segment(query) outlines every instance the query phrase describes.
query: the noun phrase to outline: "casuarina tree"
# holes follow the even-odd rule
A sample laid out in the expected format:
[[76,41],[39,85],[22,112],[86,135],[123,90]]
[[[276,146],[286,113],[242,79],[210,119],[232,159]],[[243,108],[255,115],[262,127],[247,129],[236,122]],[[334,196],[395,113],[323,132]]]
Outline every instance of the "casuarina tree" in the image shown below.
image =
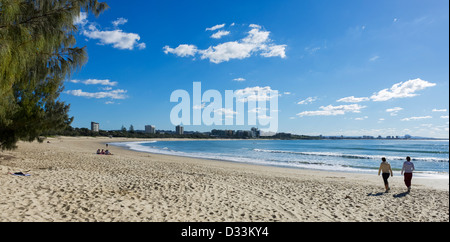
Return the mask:
[[65,129],[74,119],[68,115],[70,105],[60,101],[59,96],[64,86],[64,81],[72,74],[86,63],[87,59],[86,47],[76,47],[75,35],[78,30],[74,22],[81,12],[91,13],[97,16],[108,8],[108,4],[92,0],[0,0],[0,146],[2,150],[16,148],[16,143],[20,140],[31,142],[39,138],[40,134],[50,131]]

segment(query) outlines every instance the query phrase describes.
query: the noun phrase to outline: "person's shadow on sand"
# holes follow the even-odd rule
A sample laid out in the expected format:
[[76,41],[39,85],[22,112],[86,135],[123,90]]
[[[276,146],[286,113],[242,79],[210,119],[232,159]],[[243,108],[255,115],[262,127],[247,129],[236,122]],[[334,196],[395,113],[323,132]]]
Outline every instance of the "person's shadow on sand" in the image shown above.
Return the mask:
[[[404,193],[394,194],[393,197],[395,198],[399,198],[404,197],[410,193],[407,192],[402,192]],[[368,193],[367,196],[380,196],[386,194],[385,192],[380,192],[376,193]]]
[[386,194],[385,192],[381,192],[377,193],[368,193],[367,196],[380,196]]
[[405,192],[401,193],[393,195],[394,198],[399,198],[404,197],[410,193],[408,192]]

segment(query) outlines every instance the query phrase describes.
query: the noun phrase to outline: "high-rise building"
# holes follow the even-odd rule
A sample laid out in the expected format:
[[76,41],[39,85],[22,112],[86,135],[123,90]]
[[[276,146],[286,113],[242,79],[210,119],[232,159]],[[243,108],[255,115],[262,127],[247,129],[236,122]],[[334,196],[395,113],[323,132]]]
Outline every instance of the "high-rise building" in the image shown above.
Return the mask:
[[93,122],[91,122],[91,131],[94,132],[99,132],[99,123]]
[[145,133],[154,134],[155,134],[155,126],[151,125],[146,125],[145,128]]
[[176,134],[181,135],[185,134],[184,133],[184,127],[179,125],[177,126],[176,127]]
[[251,137],[254,138],[260,137],[260,130],[258,128],[252,127],[251,130]]

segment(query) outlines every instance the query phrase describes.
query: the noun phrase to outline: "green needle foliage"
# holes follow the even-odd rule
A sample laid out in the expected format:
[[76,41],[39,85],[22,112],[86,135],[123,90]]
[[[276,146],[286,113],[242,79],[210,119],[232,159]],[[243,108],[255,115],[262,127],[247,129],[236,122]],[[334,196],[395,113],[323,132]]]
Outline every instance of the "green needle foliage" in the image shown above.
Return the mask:
[[101,3],[96,0],[0,0],[0,146],[2,150],[16,148],[16,143],[20,140],[31,142],[39,138],[40,134],[50,131],[63,130],[73,121],[73,117],[68,117],[69,105],[57,100],[64,86],[64,80],[86,63],[87,55],[85,47],[81,48],[75,47],[75,35],[78,30],[74,23],[74,19],[79,16],[81,11],[92,13],[97,16],[109,6],[105,3]]

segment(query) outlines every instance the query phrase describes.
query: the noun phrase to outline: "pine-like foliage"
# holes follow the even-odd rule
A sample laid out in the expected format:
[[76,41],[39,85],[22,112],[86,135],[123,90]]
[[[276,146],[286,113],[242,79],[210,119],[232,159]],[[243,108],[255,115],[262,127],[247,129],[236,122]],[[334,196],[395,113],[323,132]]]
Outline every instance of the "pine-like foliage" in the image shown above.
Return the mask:
[[83,11],[91,13],[97,16],[108,7],[106,3],[101,3],[96,0],[0,0],[0,149],[14,149],[18,140],[31,141],[38,139],[39,135],[50,130],[58,130],[63,129],[72,122],[73,118],[68,116],[69,106],[57,99],[64,86],[64,80],[87,62],[87,54],[85,48],[75,47],[76,40],[74,36],[77,30],[73,20]]

